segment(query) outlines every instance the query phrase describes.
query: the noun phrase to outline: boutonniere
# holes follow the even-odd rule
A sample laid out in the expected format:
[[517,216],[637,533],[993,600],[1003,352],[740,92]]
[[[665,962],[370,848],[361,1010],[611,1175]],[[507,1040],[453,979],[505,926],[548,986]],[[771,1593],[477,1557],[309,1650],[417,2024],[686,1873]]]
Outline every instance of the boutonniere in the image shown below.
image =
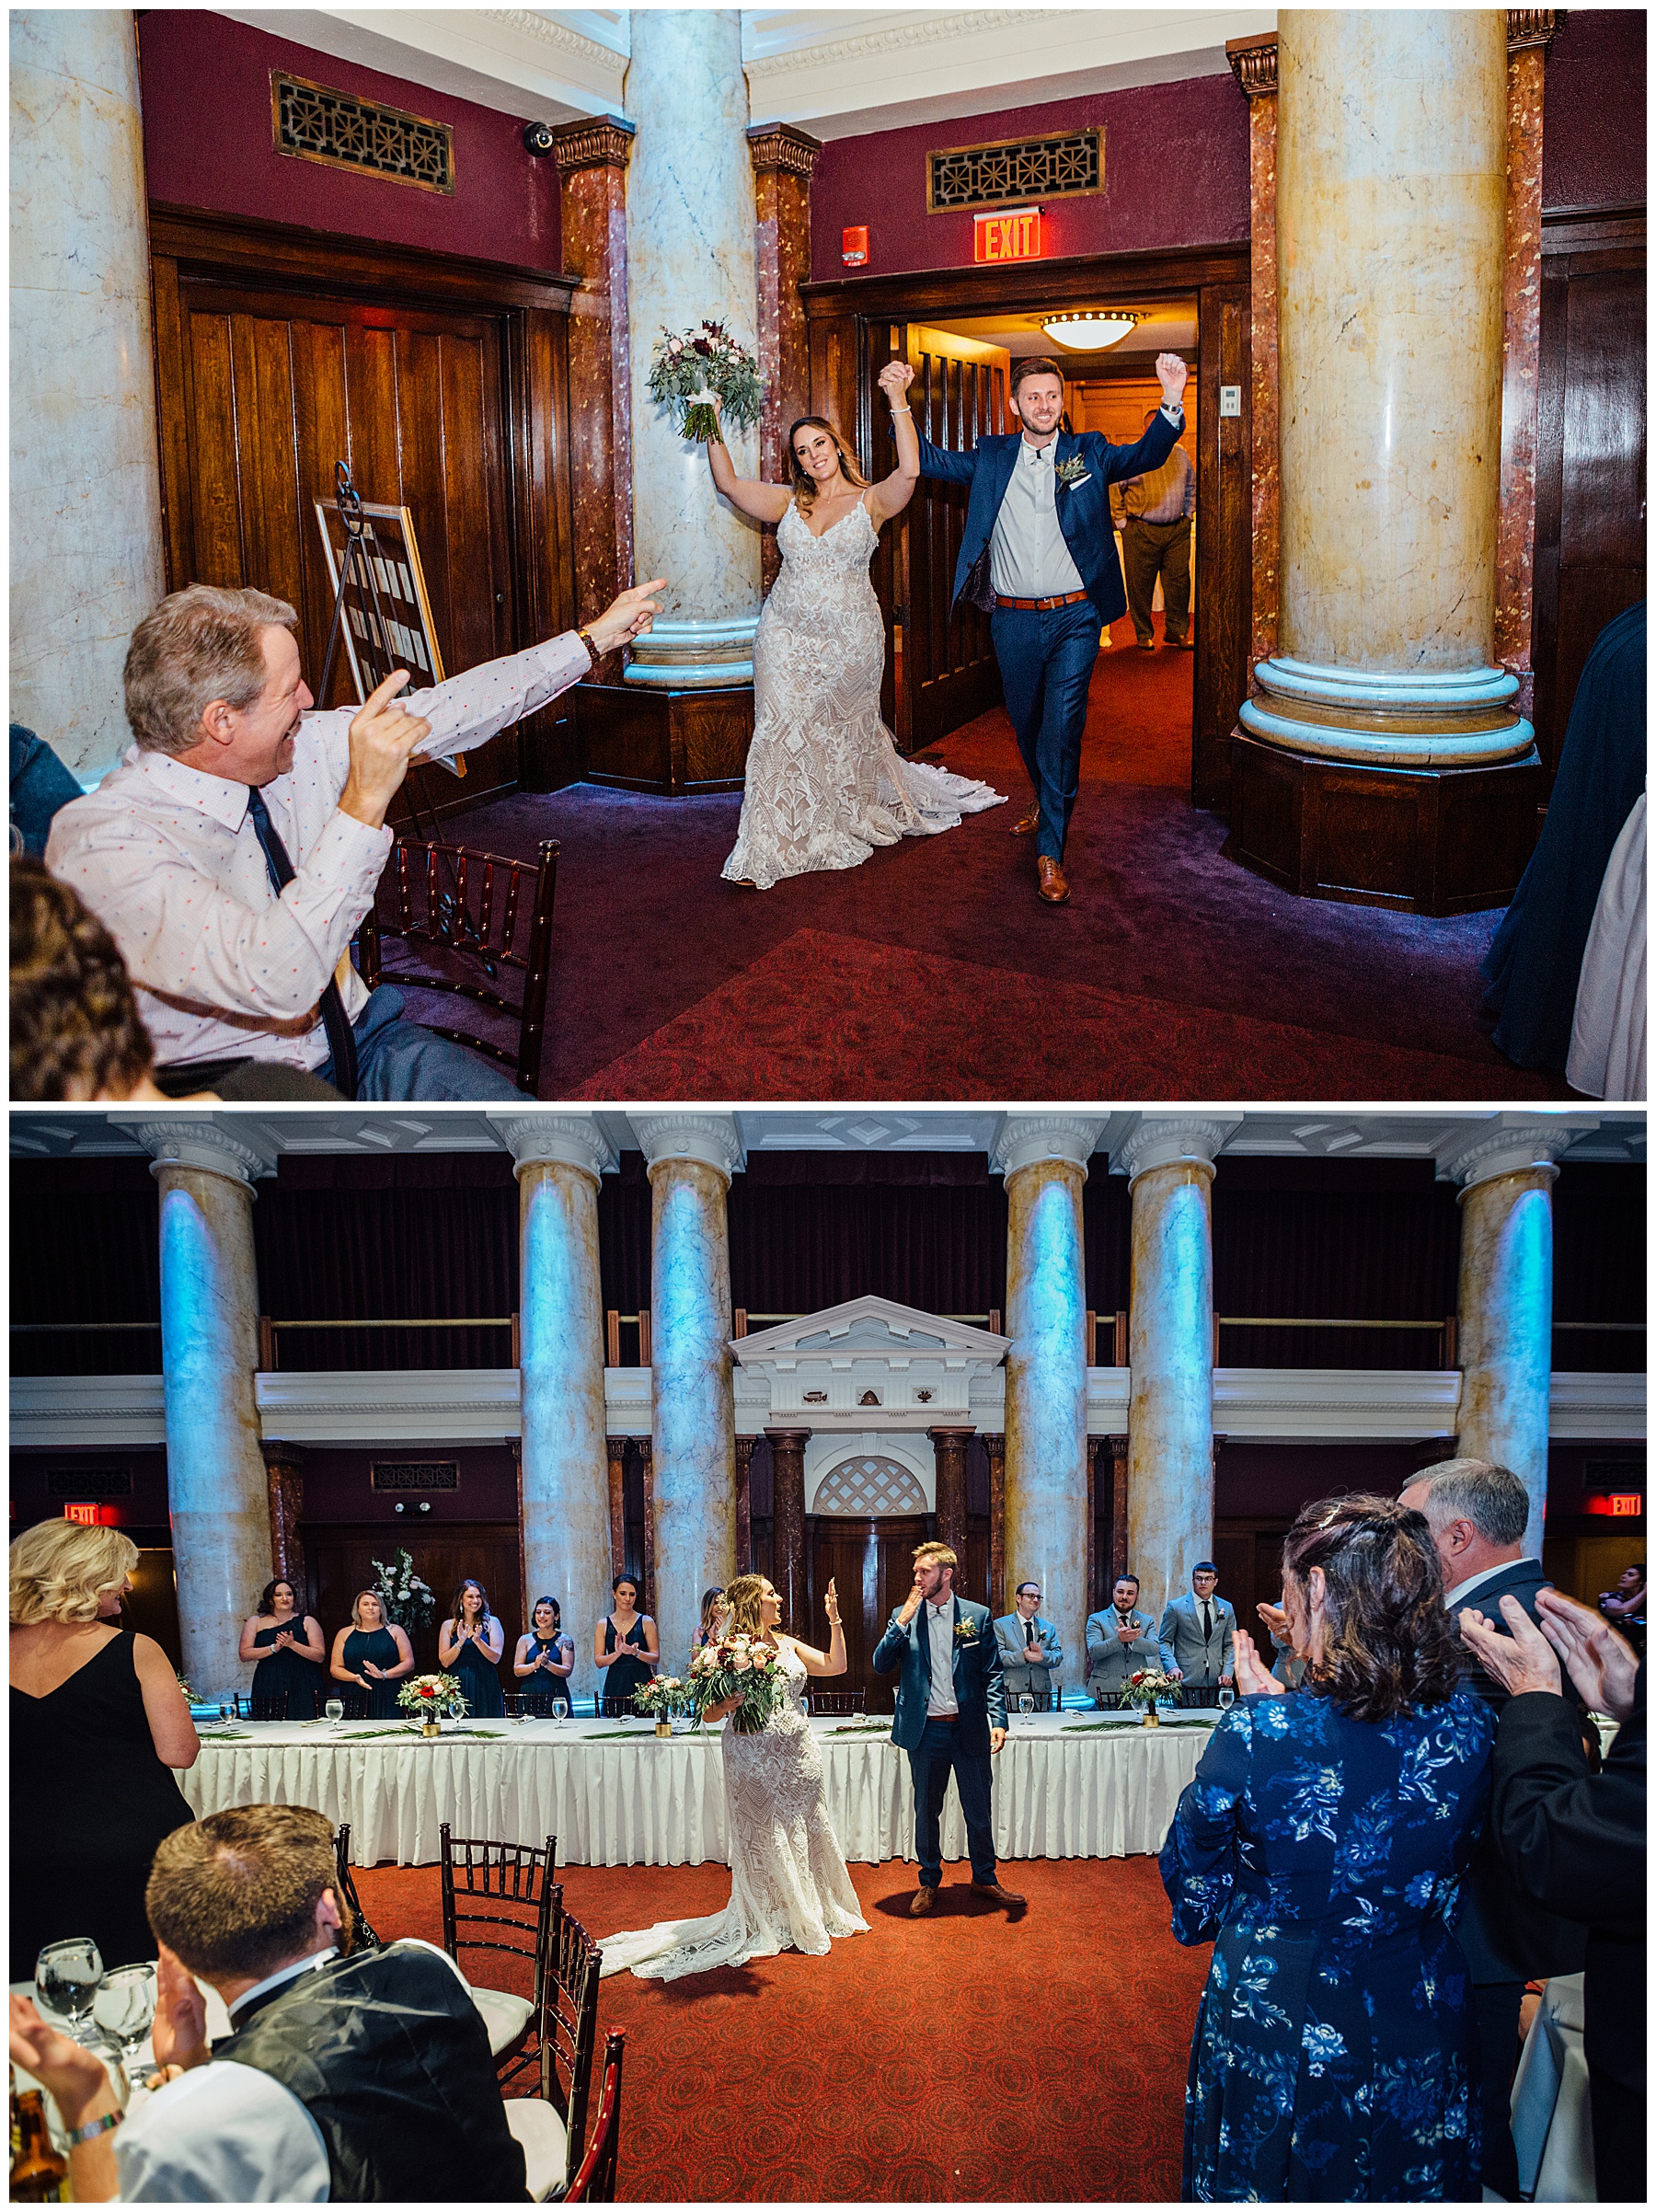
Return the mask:
[[966,1619],[956,1621],[954,1631],[955,1642],[961,1645],[975,1645],[979,1640],[979,1630],[976,1623]]
[[1074,455],[1055,465],[1055,478],[1063,488],[1071,488],[1092,479],[1081,457]]

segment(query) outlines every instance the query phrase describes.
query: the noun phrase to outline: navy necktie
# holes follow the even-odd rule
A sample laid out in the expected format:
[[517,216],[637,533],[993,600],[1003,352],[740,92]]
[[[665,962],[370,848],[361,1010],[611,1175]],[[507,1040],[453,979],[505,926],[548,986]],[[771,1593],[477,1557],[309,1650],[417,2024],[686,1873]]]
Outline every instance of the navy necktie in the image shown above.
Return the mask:
[[[346,1099],[356,1099],[358,1074],[354,1036],[336,975],[330,976],[318,1003],[329,1045],[331,1060],[329,1081]],[[271,819],[260,789],[248,787],[248,812],[263,851],[270,881],[278,894],[293,880],[295,872],[284,845]]]

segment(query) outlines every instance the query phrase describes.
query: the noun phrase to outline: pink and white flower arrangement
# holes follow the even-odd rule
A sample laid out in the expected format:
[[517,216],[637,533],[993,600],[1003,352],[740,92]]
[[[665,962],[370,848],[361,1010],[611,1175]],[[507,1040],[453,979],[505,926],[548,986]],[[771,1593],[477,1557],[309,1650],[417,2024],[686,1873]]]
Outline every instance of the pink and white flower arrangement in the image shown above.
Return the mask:
[[786,1697],[787,1688],[776,1648],[762,1639],[738,1632],[724,1636],[696,1653],[690,1665],[690,1684],[698,1717],[709,1708],[734,1697],[742,1701],[729,1718],[737,1734],[760,1734]]
[[693,330],[676,334],[663,329],[656,344],[648,386],[651,398],[673,410],[681,435],[693,442],[711,443],[720,436],[719,418],[710,402],[717,397],[726,419],[737,428],[751,427],[758,422],[764,393],[756,362],[718,321],[705,321]]

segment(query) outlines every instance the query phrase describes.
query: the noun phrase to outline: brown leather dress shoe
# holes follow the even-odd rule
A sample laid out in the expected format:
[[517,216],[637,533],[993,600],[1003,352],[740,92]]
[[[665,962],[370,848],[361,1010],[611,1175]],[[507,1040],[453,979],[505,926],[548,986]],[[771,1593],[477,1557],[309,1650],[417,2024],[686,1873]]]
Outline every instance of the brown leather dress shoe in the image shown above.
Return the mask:
[[917,1890],[913,1899],[909,1909],[912,1916],[922,1916],[934,1911],[937,1901],[937,1889],[934,1886],[922,1884]]
[[1071,895],[1066,878],[1059,863],[1049,856],[1041,855],[1037,860],[1039,895],[1045,902],[1055,904],[1066,903]]
[[998,1882],[982,1883],[974,1880],[969,1884],[973,1893],[992,1899],[995,1902],[1008,1907],[1024,1906],[1027,1901],[1024,1897],[1007,1890]]
[[1040,824],[1039,805],[1033,807],[1013,825],[1010,834],[1016,836],[1024,836],[1035,835]]

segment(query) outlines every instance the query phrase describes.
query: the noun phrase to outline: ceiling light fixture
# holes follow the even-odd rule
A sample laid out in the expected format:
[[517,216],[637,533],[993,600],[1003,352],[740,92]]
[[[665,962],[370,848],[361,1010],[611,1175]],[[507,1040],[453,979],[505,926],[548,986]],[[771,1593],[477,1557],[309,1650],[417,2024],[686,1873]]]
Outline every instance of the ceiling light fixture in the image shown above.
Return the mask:
[[1052,340],[1068,349],[1096,351],[1113,345],[1134,329],[1146,317],[1139,311],[1093,311],[1052,317],[1042,321],[1041,329]]

